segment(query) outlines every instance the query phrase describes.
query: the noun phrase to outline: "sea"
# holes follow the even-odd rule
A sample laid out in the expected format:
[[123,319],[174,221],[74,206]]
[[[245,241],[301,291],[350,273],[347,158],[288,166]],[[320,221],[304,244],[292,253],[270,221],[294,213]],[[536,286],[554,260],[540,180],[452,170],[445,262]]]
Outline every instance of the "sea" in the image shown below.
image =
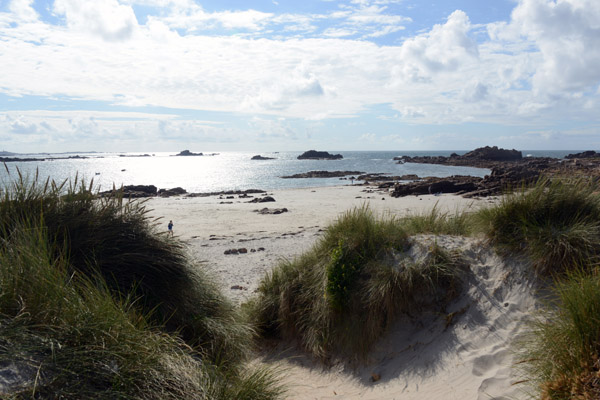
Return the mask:
[[[178,152],[134,153],[110,153],[88,152],[19,154],[10,157],[27,158],[39,158],[41,161],[7,162],[0,170],[0,181],[5,185],[21,176],[29,180],[36,179],[44,181],[48,178],[58,183],[65,181],[84,181],[86,185],[93,185],[94,190],[106,190],[123,185],[155,185],[158,189],[180,187],[191,193],[209,193],[233,190],[259,189],[268,190],[345,185],[353,183],[350,179],[330,178],[307,178],[285,179],[281,177],[317,170],[336,171],[355,171],[396,175],[414,174],[420,177],[432,176],[443,177],[454,175],[466,175],[482,177],[490,173],[489,169],[410,163],[400,164],[392,158],[399,156],[448,156],[453,153],[463,154],[468,151],[328,151],[332,154],[343,154],[342,160],[297,160],[301,152],[263,152],[260,156],[274,158],[270,160],[250,160],[257,152],[232,152],[206,153],[202,156],[175,156]],[[523,156],[563,158],[568,154],[580,152],[581,150],[559,151],[522,150]],[[82,158],[65,158],[75,156]]]

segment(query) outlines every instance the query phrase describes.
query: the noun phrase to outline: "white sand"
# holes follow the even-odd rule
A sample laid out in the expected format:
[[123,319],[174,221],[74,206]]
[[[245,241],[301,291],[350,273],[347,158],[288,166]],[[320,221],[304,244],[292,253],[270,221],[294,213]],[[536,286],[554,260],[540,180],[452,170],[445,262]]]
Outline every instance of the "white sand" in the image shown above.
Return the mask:
[[[267,357],[264,361],[284,368],[290,399],[507,399],[522,398],[521,386],[511,384],[517,380],[511,344],[519,337],[535,305],[533,290],[517,264],[508,266],[479,240],[444,236],[435,238],[423,235],[419,241],[435,240],[441,246],[460,249],[468,260],[472,273],[467,282],[468,292],[446,311],[459,313],[447,329],[443,315],[424,315],[412,320],[401,320],[375,347],[366,366],[351,371],[338,365],[326,370],[295,352]],[[313,246],[324,228],[345,211],[366,204],[378,214],[387,213],[399,216],[427,211],[436,205],[442,212],[479,208],[494,200],[472,200],[450,195],[397,198],[359,186],[321,188],[285,190],[268,192],[277,202],[252,204],[248,198],[221,199],[217,196],[192,198],[177,197],[152,199],[147,203],[152,215],[160,218],[165,230],[169,220],[173,220],[175,236],[188,244],[190,253],[205,268],[216,276],[225,293],[238,303],[252,296],[261,278],[283,258],[293,258]],[[288,208],[288,212],[277,215],[262,215],[252,211],[264,208]],[[248,254],[224,255],[225,250],[247,248]],[[372,381],[372,373],[381,376],[377,382]]]

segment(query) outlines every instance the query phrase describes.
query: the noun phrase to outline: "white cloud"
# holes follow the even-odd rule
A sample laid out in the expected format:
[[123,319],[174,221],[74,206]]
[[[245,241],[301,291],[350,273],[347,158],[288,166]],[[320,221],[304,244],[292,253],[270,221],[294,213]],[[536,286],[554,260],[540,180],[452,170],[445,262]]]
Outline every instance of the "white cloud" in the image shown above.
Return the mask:
[[72,29],[91,33],[96,35],[100,35],[104,40],[111,41],[120,41],[130,39],[138,25],[137,20],[132,8],[128,6],[120,4],[117,0],[97,0],[91,1],[69,0],[55,0],[54,5],[54,12],[65,17],[67,25]]
[[[508,23],[490,24],[487,38],[474,39],[474,27],[466,13],[458,10],[450,14],[445,22],[395,45],[380,46],[364,38],[402,29],[407,18],[388,15],[385,1],[359,1],[334,13],[319,15],[274,14],[252,11],[208,13],[190,0],[170,1],[154,0],[78,2],[71,0],[56,0],[54,11],[65,19],[65,25],[54,25],[39,20],[28,1],[14,0],[7,12],[0,12],[0,65],[0,92],[12,96],[28,95],[97,101],[129,107],[153,106],[261,116],[267,123],[252,125],[266,137],[295,138],[299,129],[289,123],[290,118],[314,121],[362,115],[373,104],[389,104],[398,121],[422,124],[458,124],[466,121],[535,125],[569,118],[596,120],[599,114],[600,54],[600,3],[592,0],[521,0]],[[35,111],[40,119],[26,113],[22,120],[2,120],[2,132],[29,132],[37,136],[51,131],[70,132],[80,128],[98,136],[138,133],[144,128],[157,137],[167,133],[158,128],[160,121],[179,137],[198,137],[234,140],[244,133],[201,121],[185,122],[159,114],[129,114],[111,118],[90,112],[69,116]],[[262,35],[276,24],[286,25],[297,37],[272,39],[256,36],[209,36],[200,32],[211,27],[248,30]],[[133,14],[133,4],[167,8],[140,25]],[[327,17],[336,16],[329,31],[322,26]]]

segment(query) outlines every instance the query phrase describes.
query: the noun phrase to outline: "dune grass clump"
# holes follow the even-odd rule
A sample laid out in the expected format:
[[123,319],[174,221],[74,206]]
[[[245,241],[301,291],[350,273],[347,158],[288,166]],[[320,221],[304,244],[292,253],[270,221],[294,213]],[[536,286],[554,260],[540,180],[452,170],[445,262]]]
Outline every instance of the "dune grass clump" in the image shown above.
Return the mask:
[[428,212],[420,214],[410,215],[402,218],[402,226],[407,233],[412,235],[417,234],[434,234],[438,235],[442,234],[467,236],[473,232],[473,215],[466,212],[457,210],[453,214],[446,212],[442,212],[438,209],[437,204]]
[[4,189],[0,205],[0,364],[25,371],[24,378],[0,387],[0,394],[13,398],[50,398],[83,399],[88,398],[167,399],[195,398],[202,399],[277,399],[283,392],[271,370],[247,368],[245,362],[249,353],[253,331],[208,277],[191,268],[181,244],[155,231],[142,203],[131,203],[119,198],[99,198],[82,182],[70,186],[34,180],[30,183],[21,177]]
[[245,344],[250,340],[251,331],[247,325],[241,322],[234,307],[220,292],[212,280],[199,269],[192,269],[181,244],[160,234],[153,229],[143,202],[130,202],[118,197],[98,197],[93,191],[93,184],[85,185],[83,181],[56,184],[52,181],[40,182],[36,179],[28,181],[21,176],[6,188],[0,206],[0,240],[7,240],[23,224],[39,222],[47,232],[48,239],[55,244],[56,256],[60,256],[64,246],[70,272],[77,271],[87,276],[100,275],[116,296],[131,296],[136,299],[136,306],[152,317],[154,323],[162,325],[171,332],[177,332],[188,344],[202,349],[207,357],[219,363],[235,362],[244,358],[249,348]]
[[553,290],[554,298],[549,303],[544,314],[537,320],[528,338],[522,356],[526,376],[537,390],[537,397],[546,400],[581,399],[600,399],[600,276],[596,270],[591,274],[581,270],[575,270],[567,273],[567,278],[558,282]]
[[335,357],[357,360],[363,359],[373,343],[381,336],[401,312],[415,312],[423,308],[441,308],[449,293],[457,288],[458,280],[458,259],[437,247],[421,263],[416,263],[404,253],[412,246],[409,238],[398,221],[392,217],[385,219],[377,219],[366,206],[346,213],[328,228],[319,242],[308,252],[293,261],[284,261],[262,280],[258,298],[249,304],[250,315],[263,337],[296,342],[302,349],[323,360]]
[[239,367],[239,374],[202,359],[202,352],[195,351],[176,336],[167,334],[158,327],[151,324],[151,319],[138,308],[134,296],[116,298],[103,281],[102,277],[73,272],[66,256],[58,255],[43,226],[23,225],[14,229],[10,238],[5,239],[0,249],[0,364],[28,372],[24,381],[15,380],[6,386],[0,385],[0,394],[14,398],[44,398],[89,399],[103,398],[142,399],[274,399],[280,395],[281,389],[274,384],[274,377],[266,370],[252,371]]
[[590,260],[597,261],[600,250],[600,196],[598,184],[587,180],[553,180],[543,179],[533,186],[505,196],[501,204],[495,207],[481,210],[478,214],[480,224],[492,243],[505,252],[524,254],[530,259],[538,275],[549,275],[563,272],[575,265],[587,265]]

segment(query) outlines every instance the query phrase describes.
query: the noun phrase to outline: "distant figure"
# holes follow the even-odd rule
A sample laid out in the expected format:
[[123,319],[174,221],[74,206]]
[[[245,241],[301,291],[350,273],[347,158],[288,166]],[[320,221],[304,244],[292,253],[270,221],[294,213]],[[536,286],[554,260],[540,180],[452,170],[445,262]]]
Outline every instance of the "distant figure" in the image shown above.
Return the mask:
[[168,235],[174,236],[173,235],[173,224],[172,220],[170,220],[168,226]]

